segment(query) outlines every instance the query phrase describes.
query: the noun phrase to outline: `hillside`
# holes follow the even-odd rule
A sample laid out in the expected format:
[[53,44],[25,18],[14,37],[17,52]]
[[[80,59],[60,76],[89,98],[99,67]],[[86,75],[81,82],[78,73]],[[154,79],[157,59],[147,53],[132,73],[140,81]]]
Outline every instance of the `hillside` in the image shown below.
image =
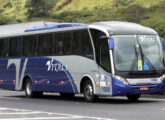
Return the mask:
[[[97,8],[107,9],[108,8],[113,8],[114,4],[118,4],[116,3],[114,2],[118,2],[119,5],[120,4],[120,1],[122,1],[121,4],[126,5],[125,7],[126,7],[132,4],[138,4],[144,7],[147,7],[148,8],[157,4],[161,1],[163,0],[160,0],[60,0],[56,6],[55,8],[57,8],[54,10],[59,10],[57,9],[61,6],[63,6],[61,10],[57,12],[67,11],[65,10],[70,11],[79,11],[88,9],[89,10],[95,10]],[[62,5],[67,2],[65,1],[71,1],[70,3],[65,5],[66,6]],[[122,6],[117,6],[120,7]]]
[[[40,11],[41,8],[38,5],[38,7],[29,18],[28,11],[28,10],[32,8],[27,8],[26,5],[28,0],[0,0],[0,24],[7,24],[24,22],[29,21],[33,21],[46,20],[50,21],[69,22],[80,22],[87,23],[99,21],[115,20],[122,21],[129,21],[139,23],[153,28],[157,30],[162,37],[165,37],[165,10],[164,3],[165,5],[165,0],[45,0],[43,1],[49,4],[49,5],[42,10]],[[36,15],[36,14],[39,10],[40,14]],[[44,0],[39,0],[42,1]]]

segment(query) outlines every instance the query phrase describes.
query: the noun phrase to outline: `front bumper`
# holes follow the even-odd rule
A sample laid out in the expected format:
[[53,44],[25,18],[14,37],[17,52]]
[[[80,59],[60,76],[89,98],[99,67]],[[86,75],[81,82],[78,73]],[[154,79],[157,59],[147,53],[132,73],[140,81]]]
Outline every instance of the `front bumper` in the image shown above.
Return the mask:
[[[113,78],[112,81],[112,95],[115,96],[122,96],[127,95],[142,94],[161,94],[165,92],[165,80],[161,83],[153,85],[149,85],[133,86],[124,84],[120,81],[118,80]],[[142,87],[148,87],[149,89],[150,90],[141,91],[140,88]]]

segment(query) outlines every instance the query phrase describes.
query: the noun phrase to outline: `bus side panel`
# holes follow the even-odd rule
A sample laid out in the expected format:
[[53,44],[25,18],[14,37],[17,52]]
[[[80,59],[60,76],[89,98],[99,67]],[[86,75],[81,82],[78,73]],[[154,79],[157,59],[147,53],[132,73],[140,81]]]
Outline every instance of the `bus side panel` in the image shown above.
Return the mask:
[[99,83],[99,79],[100,81],[99,75],[98,66],[95,61],[86,57],[81,56],[77,55],[72,55],[68,56],[64,56],[56,57],[57,60],[62,62],[65,65],[67,65],[67,68],[70,72],[71,73],[74,80],[78,89],[79,94],[80,92],[80,87],[81,81],[83,77],[88,77],[92,82],[94,86],[93,85],[94,89],[94,93],[96,94],[100,94]]
[[29,59],[27,65],[26,69],[25,74],[26,75],[32,76],[33,82],[34,91],[38,91],[53,92],[62,92],[73,93],[77,93],[77,89],[73,86],[74,82],[72,77],[68,70],[65,69],[65,65],[64,65],[55,59],[51,58],[40,58],[36,59]]
[[15,86],[16,76],[16,69],[14,68],[16,68],[14,64],[10,65],[7,69],[8,63],[8,59],[0,59],[0,88],[11,90],[15,90]]

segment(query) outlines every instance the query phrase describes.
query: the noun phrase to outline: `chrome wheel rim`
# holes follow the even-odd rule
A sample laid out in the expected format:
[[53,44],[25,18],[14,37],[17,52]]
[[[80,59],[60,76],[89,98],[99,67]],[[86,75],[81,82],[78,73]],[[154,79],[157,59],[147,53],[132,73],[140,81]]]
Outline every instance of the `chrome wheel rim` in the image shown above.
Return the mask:
[[32,87],[30,83],[27,83],[26,90],[27,94],[30,95],[31,95],[32,89]]
[[85,93],[87,98],[91,98],[93,94],[93,90],[91,85],[89,84],[88,84],[85,89]]

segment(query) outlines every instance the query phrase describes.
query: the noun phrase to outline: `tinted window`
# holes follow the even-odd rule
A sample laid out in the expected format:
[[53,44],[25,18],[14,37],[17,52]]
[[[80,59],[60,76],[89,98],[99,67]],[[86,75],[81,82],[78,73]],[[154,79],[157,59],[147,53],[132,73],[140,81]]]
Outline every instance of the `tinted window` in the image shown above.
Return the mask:
[[73,53],[76,55],[81,55],[82,54],[81,47],[81,32],[74,32],[73,35],[73,42],[74,40],[73,47]]
[[71,32],[66,32],[64,33],[58,33],[55,35],[57,46],[57,54],[60,55],[68,55],[72,54],[72,48],[71,50],[72,40],[72,36]]
[[99,54],[100,58],[100,63],[99,63],[102,67],[108,71],[110,71],[110,64],[109,53],[108,44],[108,40],[106,39],[102,39],[100,43],[100,51],[99,49],[100,55]]
[[79,55],[81,55],[89,58],[93,58],[93,51],[90,38],[89,34],[87,30],[82,30],[80,31],[76,31],[73,33],[73,37],[74,43],[73,45],[74,49],[73,47],[74,54]]
[[87,30],[86,31],[82,31],[81,35],[82,33],[81,37],[82,37],[81,41],[82,45],[81,48],[83,52],[82,51],[83,56],[90,57],[88,58],[93,58],[93,54],[91,42],[89,34]]
[[7,51],[8,53],[8,39],[1,39],[0,42],[0,57],[7,57],[8,55]]
[[97,30],[92,29],[91,31],[90,29],[90,31],[92,35],[93,40],[95,48],[96,59],[97,63],[101,66],[106,70],[110,72],[110,61],[109,52],[108,43],[108,39],[100,39],[101,36],[106,36],[105,33],[102,32]]
[[36,36],[26,36],[25,38],[24,36],[23,43],[23,49],[24,47],[23,52],[23,56],[28,56],[26,57],[33,56],[37,56],[37,43]]
[[38,50],[39,56],[46,56],[53,55],[55,50],[54,49],[54,45],[53,34],[48,34],[46,35],[40,35],[38,38]]
[[19,38],[10,38],[9,41],[9,57],[18,57],[22,56],[22,37],[17,37]]

